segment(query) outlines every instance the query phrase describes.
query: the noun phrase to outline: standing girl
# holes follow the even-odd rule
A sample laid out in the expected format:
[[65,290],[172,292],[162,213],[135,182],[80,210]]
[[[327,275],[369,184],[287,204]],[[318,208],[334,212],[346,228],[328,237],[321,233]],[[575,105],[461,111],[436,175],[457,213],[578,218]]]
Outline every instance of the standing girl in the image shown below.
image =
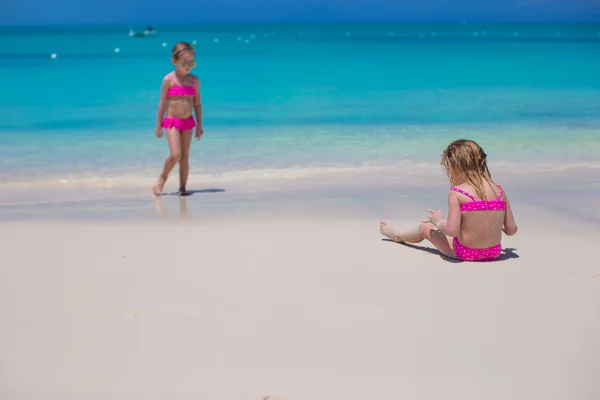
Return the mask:
[[[170,172],[177,163],[179,163],[179,176],[180,180],[179,191],[181,195],[187,195],[186,186],[189,170],[189,154],[193,132],[195,127],[195,136],[198,141],[203,134],[202,121],[202,108],[201,104],[199,78],[189,73],[196,65],[194,47],[188,43],[179,41],[172,49],[172,62],[175,67],[174,71],[166,75],[163,79],[161,89],[156,130],[155,134],[160,139],[163,135],[163,130],[165,128],[170,151],[170,155],[165,161],[163,170],[153,190],[155,195],[161,194]],[[195,121],[192,114],[193,110],[195,114]]]

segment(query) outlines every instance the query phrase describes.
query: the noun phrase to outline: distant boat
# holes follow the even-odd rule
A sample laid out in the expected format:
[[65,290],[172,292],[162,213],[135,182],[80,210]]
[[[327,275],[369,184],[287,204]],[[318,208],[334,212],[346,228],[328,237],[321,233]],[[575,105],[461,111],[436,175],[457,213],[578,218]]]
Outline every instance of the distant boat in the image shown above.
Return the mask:
[[152,26],[148,26],[143,32],[135,32],[132,27],[131,29],[130,27],[129,36],[132,37],[140,37],[155,36],[156,32]]

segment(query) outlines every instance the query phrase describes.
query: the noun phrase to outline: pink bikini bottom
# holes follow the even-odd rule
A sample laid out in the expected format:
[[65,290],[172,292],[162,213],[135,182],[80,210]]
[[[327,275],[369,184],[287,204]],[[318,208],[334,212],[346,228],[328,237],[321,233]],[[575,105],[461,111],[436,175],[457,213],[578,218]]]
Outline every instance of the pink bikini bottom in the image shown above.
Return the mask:
[[193,129],[196,125],[193,115],[185,119],[182,119],[174,117],[167,117],[163,119],[162,123],[162,127],[167,129],[173,127],[180,131],[189,130]]
[[475,249],[467,247],[461,244],[457,237],[453,238],[454,249],[457,259],[465,261],[489,261],[497,259],[500,256],[502,247],[500,243],[492,247],[480,249]]

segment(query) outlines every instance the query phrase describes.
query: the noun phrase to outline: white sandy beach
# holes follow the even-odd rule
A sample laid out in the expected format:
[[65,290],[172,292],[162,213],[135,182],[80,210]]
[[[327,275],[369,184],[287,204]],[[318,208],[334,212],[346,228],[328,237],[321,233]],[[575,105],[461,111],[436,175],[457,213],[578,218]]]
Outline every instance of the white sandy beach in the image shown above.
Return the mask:
[[[510,19],[510,4],[466,4],[413,5],[388,1],[361,8],[357,2],[298,2],[288,7],[280,0],[231,7],[222,2],[189,2],[190,12],[164,7],[145,2],[142,8],[123,1],[110,11],[101,1],[63,11],[56,2],[45,2],[50,13],[25,1],[19,23],[16,2],[7,2],[0,15],[0,61],[3,76],[0,125],[0,400],[264,400],[406,400],[600,400],[600,25],[567,21],[598,21],[599,13],[585,12],[600,1],[543,2],[518,0],[521,17]],[[474,140],[484,148],[493,179],[508,194],[518,227],[518,235],[503,238],[504,255],[496,262],[474,263],[445,259],[427,243],[415,246],[385,241],[378,230],[381,219],[398,229],[412,229],[435,208],[447,214],[449,182],[440,164],[443,150],[459,137]],[[161,197],[150,196],[170,151],[166,134],[157,140],[154,128],[163,103],[167,116],[193,115],[207,133],[180,155],[189,157],[188,196],[178,196],[179,167],[172,170]],[[189,84],[181,65],[192,63],[190,52],[173,66],[171,48],[182,39],[196,47],[194,73],[202,83],[200,96],[164,100],[164,77],[176,69],[167,85]],[[128,36],[154,13],[147,23],[163,21],[151,39]],[[492,19],[527,21],[528,16],[566,23],[492,23]],[[254,12],[263,23],[245,24],[235,16]],[[324,23],[277,23],[280,14],[298,21],[316,18]]]
[[597,374],[600,369],[600,265],[593,254],[600,234],[598,227],[565,219],[561,223],[538,210],[520,209],[518,235],[503,240],[510,256],[493,263],[452,263],[432,253],[381,240],[377,220],[361,218],[230,218],[223,221],[176,217],[143,222],[118,222],[10,221],[0,225],[3,240],[0,288],[0,391],[4,400],[128,399],[261,399],[270,393],[300,400],[351,400],[378,398],[491,400],[495,399],[592,400],[600,397]]
[[209,185],[222,191],[202,191],[208,187],[192,182],[199,190],[190,197],[165,196],[154,202],[149,196],[113,201],[47,203],[36,208],[30,205],[2,209],[0,288],[0,398],[13,400],[180,399],[252,400],[275,394],[293,400],[362,400],[367,398],[493,400],[594,400],[600,398],[597,374],[600,369],[600,265],[594,252],[600,237],[598,178],[595,170],[499,176],[498,180],[507,186],[520,230],[516,236],[503,239],[503,259],[490,263],[462,263],[445,260],[424,243],[421,250],[383,240],[377,229],[380,217],[399,227],[412,227],[430,206],[445,209],[444,177],[439,175],[421,186],[400,176],[376,179],[369,176],[328,180],[315,177],[298,181],[272,181],[236,186],[225,182]]

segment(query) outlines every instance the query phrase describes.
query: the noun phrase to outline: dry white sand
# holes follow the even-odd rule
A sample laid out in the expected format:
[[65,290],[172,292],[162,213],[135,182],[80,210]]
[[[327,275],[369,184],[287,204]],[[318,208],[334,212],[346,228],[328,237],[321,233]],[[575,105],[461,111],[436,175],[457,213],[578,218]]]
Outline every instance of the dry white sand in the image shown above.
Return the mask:
[[483,400],[591,400],[600,399],[600,263],[597,256],[600,231],[596,226],[544,216],[540,210],[517,215],[520,233],[503,241],[504,247],[516,249],[511,257],[492,263],[452,263],[432,253],[381,240],[377,219],[321,218],[287,219],[281,218],[173,221],[169,219],[151,222],[6,222],[0,225],[0,398],[10,400],[119,400],[186,399],[251,400],[274,394],[293,400],[438,399]]

